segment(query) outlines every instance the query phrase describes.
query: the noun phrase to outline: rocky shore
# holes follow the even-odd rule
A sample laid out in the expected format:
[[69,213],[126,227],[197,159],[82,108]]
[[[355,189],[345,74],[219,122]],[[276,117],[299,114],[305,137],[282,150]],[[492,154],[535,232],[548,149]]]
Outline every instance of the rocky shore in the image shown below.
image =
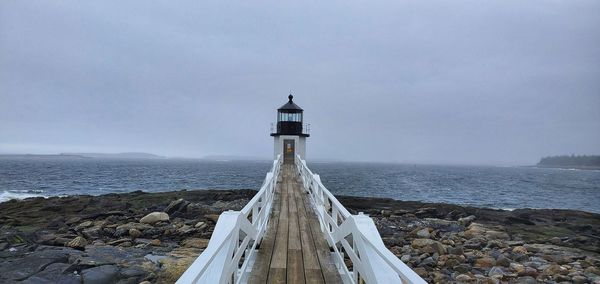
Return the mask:
[[[240,210],[256,192],[251,190],[230,191],[184,191],[157,193],[136,192],[98,196],[80,196],[61,198],[33,198],[0,203],[0,283],[173,283],[207,245],[218,217],[223,210]],[[340,200],[352,213],[363,212],[373,217],[388,248],[430,283],[600,283],[600,215],[571,210],[535,210],[527,209],[508,211],[416,202],[341,196]]]

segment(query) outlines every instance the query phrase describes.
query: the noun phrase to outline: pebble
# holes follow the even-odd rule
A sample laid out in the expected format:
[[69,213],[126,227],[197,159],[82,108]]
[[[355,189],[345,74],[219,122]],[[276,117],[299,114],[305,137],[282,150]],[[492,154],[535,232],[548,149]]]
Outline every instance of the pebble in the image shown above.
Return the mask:
[[136,238],[142,235],[142,234],[143,233],[138,230],[134,228],[133,228],[129,230],[128,233],[132,238]]
[[473,279],[471,277],[465,274],[460,274],[455,277],[455,279],[456,281],[461,282],[469,282]]
[[80,249],[85,248],[85,247],[88,243],[86,239],[84,237],[78,236],[74,238],[74,239],[67,243],[67,246],[70,247]]
[[498,266],[495,266],[491,268],[488,273],[488,276],[492,277],[497,276],[501,276],[500,278],[505,275],[503,268],[502,268]]
[[512,252],[514,253],[527,254],[528,252],[527,248],[523,246],[517,246],[513,248]]

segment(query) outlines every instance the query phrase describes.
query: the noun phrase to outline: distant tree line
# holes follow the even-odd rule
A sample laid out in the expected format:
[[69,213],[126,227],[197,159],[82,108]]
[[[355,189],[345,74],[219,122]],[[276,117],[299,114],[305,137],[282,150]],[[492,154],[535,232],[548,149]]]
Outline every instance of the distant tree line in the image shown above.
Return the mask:
[[596,155],[562,155],[558,156],[551,156],[542,158],[538,164],[538,166],[572,166],[595,167],[600,167],[600,156]]

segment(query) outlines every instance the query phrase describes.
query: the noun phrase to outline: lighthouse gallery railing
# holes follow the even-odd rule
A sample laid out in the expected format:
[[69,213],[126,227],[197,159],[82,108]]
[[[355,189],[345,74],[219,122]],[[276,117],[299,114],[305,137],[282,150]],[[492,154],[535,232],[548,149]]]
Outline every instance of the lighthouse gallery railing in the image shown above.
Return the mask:
[[268,172],[261,188],[255,196],[245,205],[241,211],[226,211],[220,215],[210,240],[206,249],[191,265],[176,282],[180,284],[195,283],[246,283],[255,257],[256,247],[265,233],[270,214],[278,176],[282,162],[281,154],[277,159],[273,161],[272,170]]
[[[344,283],[426,283],[424,280],[386,248],[372,219],[365,214],[352,215],[322,183],[319,176],[311,172],[304,161],[298,155],[295,162],[304,186],[319,219],[322,231],[329,245],[333,250],[332,255]],[[349,256],[352,263],[349,267],[345,260],[345,256]]]

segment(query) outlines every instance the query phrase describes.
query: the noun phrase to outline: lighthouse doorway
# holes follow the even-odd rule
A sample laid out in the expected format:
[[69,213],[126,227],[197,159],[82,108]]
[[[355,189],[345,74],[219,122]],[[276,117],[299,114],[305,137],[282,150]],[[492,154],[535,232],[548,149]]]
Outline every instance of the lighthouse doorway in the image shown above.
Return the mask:
[[283,151],[284,155],[284,164],[294,164],[295,150],[295,140],[291,139],[284,139],[283,147],[284,147]]

